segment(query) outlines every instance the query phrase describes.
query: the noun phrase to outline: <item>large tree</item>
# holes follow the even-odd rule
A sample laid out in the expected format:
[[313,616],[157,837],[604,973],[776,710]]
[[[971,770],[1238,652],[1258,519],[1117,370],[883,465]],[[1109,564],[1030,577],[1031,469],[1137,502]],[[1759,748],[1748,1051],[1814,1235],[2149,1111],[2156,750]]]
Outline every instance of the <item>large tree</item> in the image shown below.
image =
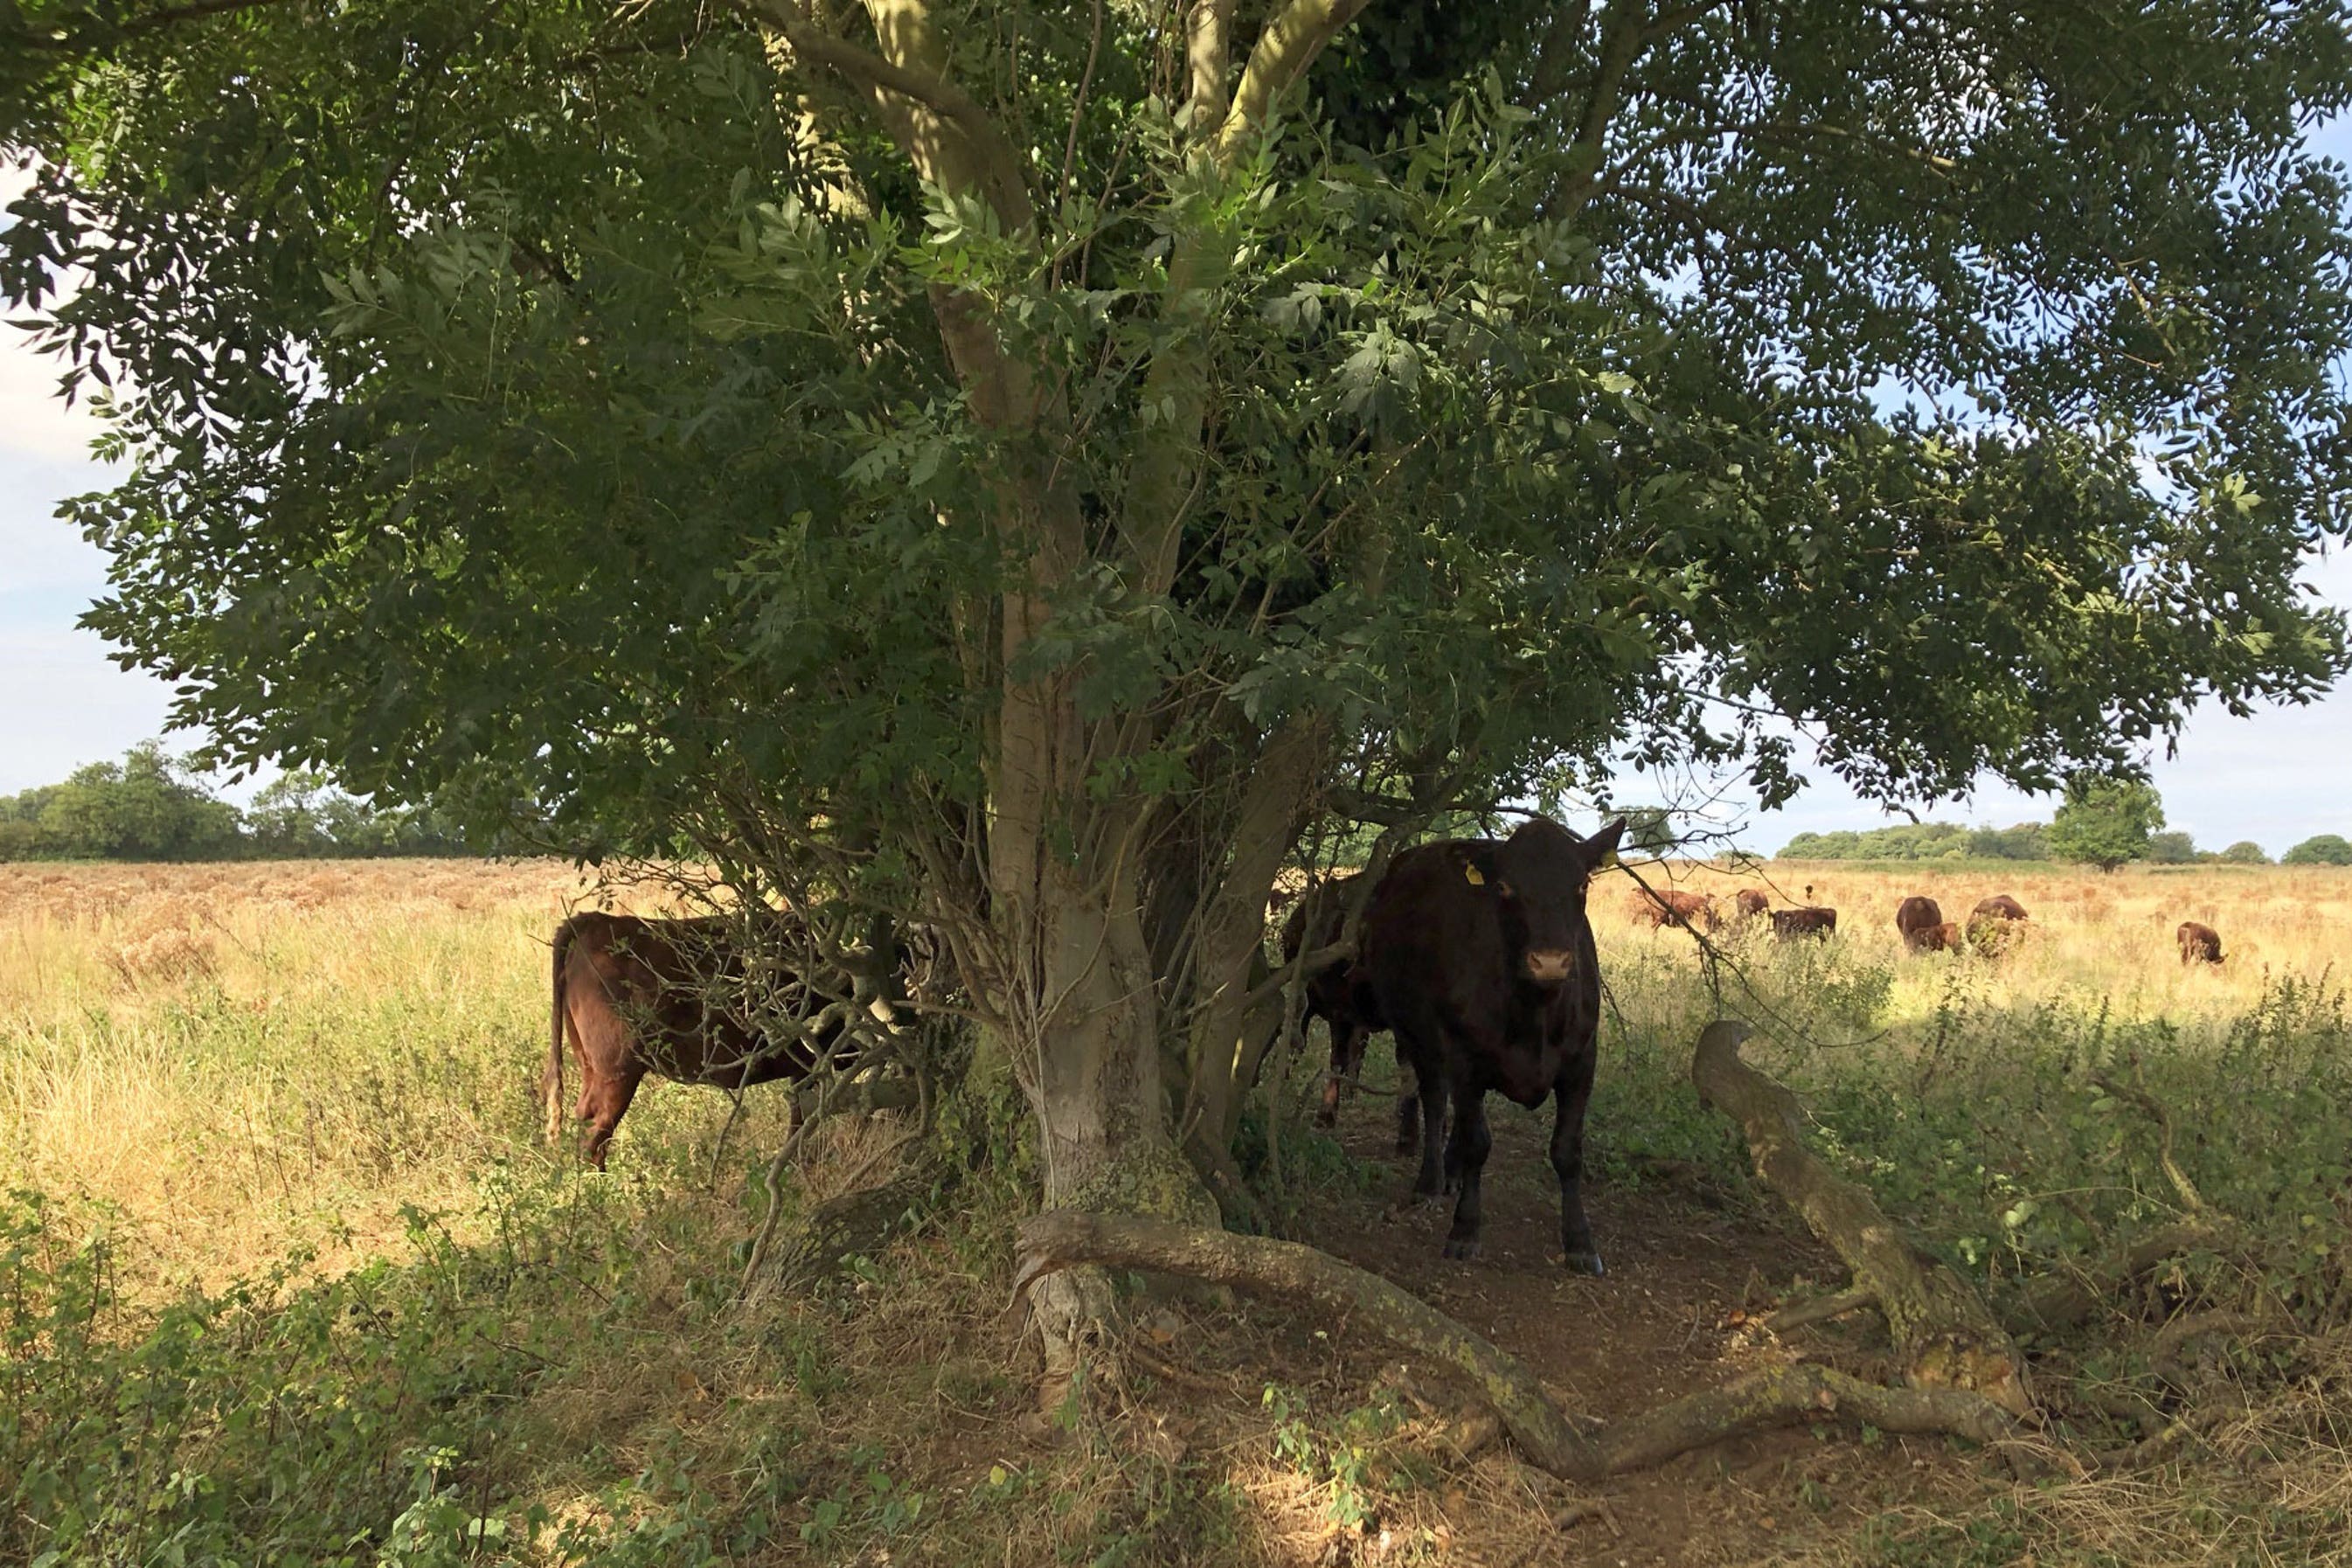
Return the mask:
[[[1794,784],[1793,719],[1830,768],[1877,798],[1945,796],[1988,769],[2027,787],[2128,762],[2198,700],[2308,700],[2346,668],[2344,625],[2293,586],[2305,551],[2344,526],[2345,188],[2299,138],[2352,90],[2344,7],[2215,0],[1373,5],[1359,0],[901,0],[482,5],[446,0],[30,0],[0,21],[0,142],[37,161],[0,247],[0,280],[109,416],[130,477],[74,511],[111,556],[113,590],[90,617],[239,761],[275,754],[383,799],[531,800],[572,843],[696,847],[739,885],[934,920],[1039,1119],[1048,1205],[1199,1215],[1244,1203],[1229,1146],[1282,1003],[1258,953],[1269,886],[1314,836],[1606,784],[1608,759],[1743,764],[1776,799]],[[1066,1284],[1048,1321],[1091,1310]]]

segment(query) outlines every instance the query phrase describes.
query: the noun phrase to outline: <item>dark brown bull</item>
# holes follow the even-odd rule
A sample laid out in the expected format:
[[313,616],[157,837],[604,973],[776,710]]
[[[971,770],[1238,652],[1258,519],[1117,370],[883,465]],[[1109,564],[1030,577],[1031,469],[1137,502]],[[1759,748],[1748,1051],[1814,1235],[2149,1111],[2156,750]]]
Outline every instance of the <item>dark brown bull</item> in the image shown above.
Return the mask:
[[2024,921],[2029,918],[2026,910],[2016,900],[2006,895],[1997,895],[1981,900],[1972,910],[1969,922],[1972,926],[1987,921]]
[[[1360,967],[1343,957],[1312,970],[1305,976],[1299,1045],[1303,1045],[1307,1022],[1318,1016],[1325,1021],[1330,1038],[1329,1068],[1317,1120],[1323,1126],[1334,1125],[1343,1081],[1354,1076],[1369,1035],[1386,1026],[1380,1020],[1378,1003]],[[1358,874],[1337,878],[1308,893],[1290,912],[1280,935],[1281,954],[1286,964],[1296,960],[1304,945],[1309,954],[1339,942],[1350,898],[1360,896]]]
[[1715,931],[1718,923],[1713,899],[1701,894],[1675,890],[1641,888],[1633,895],[1630,906],[1633,918],[1656,929],[1670,924]]
[[1775,936],[1783,941],[1791,941],[1810,936],[1824,941],[1835,931],[1837,914],[1832,907],[1804,907],[1773,911],[1771,917]]
[[[588,1162],[602,1170],[609,1140],[647,1072],[677,1081],[736,1089],[751,1084],[807,1076],[814,1061],[806,1046],[771,1042],[747,1020],[742,1008],[745,970],[734,917],[654,920],[592,911],[567,918],[553,935],[551,1047],[541,1086],[550,1142],[561,1136],[564,1041],[568,1031],[581,1067],[582,1087],[572,1117],[590,1123],[583,1149]],[[810,994],[797,977],[787,975],[768,992],[767,1005],[787,1015],[800,1011]],[[817,1050],[830,1049],[840,1032],[839,1022],[828,1020],[814,1034]]]
[[1504,840],[1457,840],[1423,846],[1398,857],[1375,890],[1362,923],[1361,962],[1401,1058],[1418,1077],[1423,1155],[1414,1192],[1431,1197],[1442,1190],[1438,1146],[1449,1100],[1454,1113],[1444,1168],[1459,1179],[1459,1194],[1444,1256],[1475,1258],[1480,1243],[1482,1170],[1492,1144],[1483,1104],[1490,1089],[1532,1109],[1552,1095],[1557,1105],[1549,1157],[1560,1188],[1560,1241],[1567,1267],[1597,1274],[1602,1269],[1581,1199],[1582,1129],[1594,1076],[1600,988],[1596,950],[1585,910],[1590,878],[1613,850],[1625,828],[1622,819],[1586,840],[1539,816]]
[[1934,900],[1922,896],[1910,896],[1902,900],[1895,917],[1895,923],[1906,947],[1914,952],[1927,951],[1925,934],[1945,923],[1940,909]]
[[1754,889],[1741,889],[1735,895],[1736,914],[1743,921],[1769,913],[1769,900],[1762,890]]
[[2217,931],[2210,926],[2194,921],[2181,922],[2176,931],[2182,963],[2200,962],[2218,965],[2223,962],[2221,941]]

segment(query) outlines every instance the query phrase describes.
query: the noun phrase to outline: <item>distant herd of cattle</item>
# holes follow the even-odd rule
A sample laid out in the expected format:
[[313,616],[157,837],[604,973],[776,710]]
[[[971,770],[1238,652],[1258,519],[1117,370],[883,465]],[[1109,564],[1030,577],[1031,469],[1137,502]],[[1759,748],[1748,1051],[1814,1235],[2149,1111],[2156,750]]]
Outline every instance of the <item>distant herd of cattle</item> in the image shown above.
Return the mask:
[[[1481,1243],[1481,1176],[1491,1145],[1484,1099],[1492,1090],[1530,1109],[1555,1100],[1549,1159],[1560,1190],[1560,1253],[1571,1270],[1602,1272],[1581,1194],[1583,1121],[1594,1078],[1601,984],[1586,894],[1624,831],[1622,820],[1584,839],[1549,819],[1535,816],[1505,839],[1446,839],[1400,853],[1373,888],[1349,875],[1318,885],[1291,910],[1279,936],[1286,964],[1306,956],[1301,1023],[1320,1016],[1330,1032],[1330,1065],[1318,1119],[1328,1125],[1370,1034],[1386,1028],[1415,1086],[1398,1100],[1397,1152],[1420,1154],[1415,1195],[1457,1194],[1445,1257],[1475,1258]],[[582,1082],[572,1118],[589,1123],[583,1152],[601,1169],[614,1131],[646,1074],[727,1088],[807,1076],[837,1042],[840,1024],[804,1029],[786,1047],[711,998],[744,973],[724,920],[656,920],[584,912],[562,922],[553,938],[551,1042],[541,1089],[551,1142],[560,1135],[565,1040],[579,1061]],[[2004,894],[1977,903],[1963,929],[1927,897],[1906,898],[1895,919],[1904,942],[1916,952],[1999,945],[2028,919],[2024,908]],[[1711,897],[1644,886],[1632,897],[1632,913],[1652,926],[1718,931],[1727,918]],[[1811,903],[1776,910],[1757,889],[1736,893],[1727,919],[1744,923],[1767,915],[1777,938],[1828,937],[1836,931],[1836,910]],[[2221,939],[2210,927],[2189,921],[2177,931],[2182,962],[2221,963]],[[810,989],[787,973],[780,999],[787,1015]],[[1360,902],[1352,956],[1342,956],[1349,910]]]

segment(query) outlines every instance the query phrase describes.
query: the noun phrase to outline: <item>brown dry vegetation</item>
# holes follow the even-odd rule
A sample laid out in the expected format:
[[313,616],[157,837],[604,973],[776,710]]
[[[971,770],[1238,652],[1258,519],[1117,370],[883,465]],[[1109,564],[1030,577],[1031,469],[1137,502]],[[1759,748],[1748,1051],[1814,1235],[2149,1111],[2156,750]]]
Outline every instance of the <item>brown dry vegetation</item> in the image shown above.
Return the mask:
[[[1747,1438],[1584,1493],[1528,1469],[1456,1391],[1340,1324],[1202,1294],[1150,1309],[1069,1430],[1034,1413],[1019,1319],[1006,1312],[1013,1226],[1031,1189],[1018,1152],[970,1173],[909,1172],[912,1220],[838,1272],[728,1300],[757,1206],[750,1173],[782,1134],[776,1094],[648,1089],[599,1177],[541,1151],[531,1092],[545,1049],[545,937],[593,889],[562,866],[411,862],[220,868],[0,867],[0,1186],[48,1194],[44,1219],[15,1244],[55,1279],[98,1238],[122,1300],[102,1324],[118,1346],[158,1333],[181,1289],[265,1281],[219,1309],[212,1342],[260,1347],[329,1291],[341,1322],[421,1321],[378,1371],[395,1386],[463,1364],[481,1402],[403,1399],[379,1454],[387,1500],[342,1505],[379,1551],[404,1519],[441,1519],[466,1556],[516,1562],[2108,1563],[2317,1561],[2337,1556],[2351,1511],[2342,1416],[2352,1391],[2340,1273],[2271,1274],[2224,1304],[2208,1275],[2250,1268],[2251,1248],[2136,1288],[2081,1333],[2036,1342],[2044,1395],[2084,1447],[2151,1434],[2107,1413],[2154,1397],[2198,1424],[2144,1466],[2031,1485],[1948,1443],[1796,1431]],[[1570,1280],[1551,1264],[1542,1119],[1498,1114],[1485,1262],[1441,1261],[1438,1209],[1399,1210],[1384,1100],[1351,1096],[1336,1142],[1298,1132],[1269,1189],[1293,1232],[1402,1284],[1527,1360],[1567,1408],[1614,1418],[1771,1360],[1802,1356],[1871,1373],[1885,1350],[1865,1321],[1770,1335],[1758,1315],[1840,1281],[1836,1265],[1746,1178],[1736,1140],[1688,1094],[1688,1042],[1718,1012],[1757,1020],[1756,1059],[1804,1091],[1827,1150],[2004,1306],[2034,1271],[2095,1259],[2126,1225],[2178,1217],[2146,1127],[2084,1086],[2146,1053],[2151,1087],[2191,1124],[2221,1102],[2310,1123],[2295,1095],[2341,1083],[2344,1011],[2330,973],[2352,921],[2352,876],[2323,869],[2061,870],[2055,868],[1769,866],[1773,900],[1838,906],[1841,933],[1826,947],[1726,931],[1711,984],[1686,932],[1635,929],[1606,883],[1592,900],[1611,991],[1592,1207],[1612,1275]],[[2255,1151],[2200,1133],[2191,1161],[2217,1208],[2308,1203],[2344,1175],[2341,1136]],[[1956,919],[1993,891],[2024,902],[2032,930],[2001,956],[1904,954],[1891,919],[1904,895],[1926,892]],[[893,1174],[899,1129],[880,1119],[825,1130],[788,1194],[793,1214]],[[2164,1347],[2173,1313],[2267,1302],[2260,1333]],[[235,1476],[239,1450],[215,1411],[168,1456]],[[949,1142],[1004,1147],[1022,1119],[983,1089]],[[2231,955],[2221,972],[2180,966],[2171,929],[2189,917],[2216,926]],[[222,1350],[178,1380],[248,1391],[258,1373]],[[2320,1262],[2343,1236],[2341,1207],[2308,1215]],[[1671,884],[1725,895],[1746,879],[1686,867]],[[338,1378],[354,1357],[350,1326],[320,1332]],[[5,1342],[26,1358],[58,1342],[56,1324]],[[320,1437],[319,1477],[362,1463]],[[465,1533],[475,1516],[499,1520],[504,1543]],[[1376,1050],[1367,1081],[1392,1087],[1395,1068]],[[2193,1063],[2240,1062],[2210,1084]]]

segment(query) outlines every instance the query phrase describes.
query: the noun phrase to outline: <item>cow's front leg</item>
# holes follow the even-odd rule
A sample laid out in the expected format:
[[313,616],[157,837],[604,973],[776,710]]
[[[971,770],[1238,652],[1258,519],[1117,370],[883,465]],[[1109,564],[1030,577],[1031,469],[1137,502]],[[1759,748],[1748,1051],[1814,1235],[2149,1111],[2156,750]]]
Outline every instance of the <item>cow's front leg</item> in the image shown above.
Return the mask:
[[1480,1246],[1482,1172],[1493,1142],[1484,1112],[1485,1090],[1464,1081],[1454,1086],[1452,1134],[1447,1142],[1447,1167],[1458,1178],[1459,1191],[1453,1226],[1442,1251],[1446,1258],[1466,1259],[1477,1258]]
[[1549,1150],[1550,1161],[1559,1183],[1561,1208],[1560,1234],[1564,1265],[1571,1271],[1601,1276],[1605,1270],[1593,1239],[1581,1193],[1583,1127],[1593,1082],[1597,1053],[1589,1049],[1571,1055],[1555,1080],[1556,1121]]

